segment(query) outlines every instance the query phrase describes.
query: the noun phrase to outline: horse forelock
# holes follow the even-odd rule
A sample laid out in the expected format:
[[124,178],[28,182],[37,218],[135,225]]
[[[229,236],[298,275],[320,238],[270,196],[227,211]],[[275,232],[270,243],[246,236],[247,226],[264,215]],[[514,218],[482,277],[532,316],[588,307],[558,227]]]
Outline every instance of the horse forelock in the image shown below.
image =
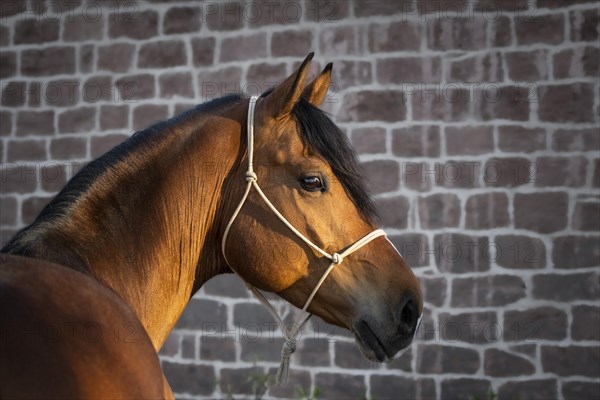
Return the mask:
[[[320,156],[330,165],[334,174],[351,200],[356,206],[364,220],[371,223],[377,216],[376,209],[365,183],[365,179],[358,165],[358,158],[347,137],[325,112],[314,106],[309,101],[302,97],[296,104],[292,110],[292,115],[298,124],[303,143]],[[274,91],[272,87],[262,93],[260,97],[265,97]]]
[[302,140],[329,164],[334,174],[351,200],[356,206],[363,218],[370,223],[376,218],[376,210],[365,184],[365,179],[359,167],[357,156],[350,144],[347,137],[325,112],[314,106],[305,99],[301,99],[296,105],[291,113],[298,124]]

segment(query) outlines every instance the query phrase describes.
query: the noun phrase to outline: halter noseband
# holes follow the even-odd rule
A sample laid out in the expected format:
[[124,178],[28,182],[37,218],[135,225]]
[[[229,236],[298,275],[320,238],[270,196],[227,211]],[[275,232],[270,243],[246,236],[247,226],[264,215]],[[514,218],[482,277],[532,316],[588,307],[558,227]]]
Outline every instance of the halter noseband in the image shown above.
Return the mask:
[[346,257],[380,236],[386,236],[385,232],[381,229],[374,230],[354,243],[341,253],[330,254],[315,244],[300,232],[280,213],[263,192],[257,182],[257,176],[253,169],[254,121],[254,112],[258,96],[252,96],[249,101],[247,121],[247,128],[248,168],[245,175],[247,183],[245,191],[240,202],[231,217],[225,229],[222,242],[222,253],[227,263],[233,271],[237,273],[228,262],[225,252],[226,243],[229,232],[234,222],[242,208],[253,186],[271,211],[299,238],[315,251],[331,261],[329,266],[316,285],[306,301],[302,309],[305,315],[300,320],[300,324],[295,324],[289,334],[282,319],[265,296],[255,287],[246,282],[246,286],[267,309],[279,325],[285,340],[282,350],[282,360],[276,376],[276,382],[281,385],[287,382],[289,367],[289,360],[296,348],[296,337],[312,315],[306,311],[314,297],[326,278],[336,265],[341,264]]

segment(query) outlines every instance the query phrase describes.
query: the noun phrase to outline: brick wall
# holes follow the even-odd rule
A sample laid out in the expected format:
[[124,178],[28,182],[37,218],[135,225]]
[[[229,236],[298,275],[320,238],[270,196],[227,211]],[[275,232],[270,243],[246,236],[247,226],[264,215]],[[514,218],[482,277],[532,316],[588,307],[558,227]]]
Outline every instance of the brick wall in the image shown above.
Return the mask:
[[[82,164],[101,154],[137,130],[212,97],[242,90],[253,95],[285,77],[310,50],[320,64],[334,60],[333,88],[325,105],[356,146],[386,228],[419,277],[425,292],[425,319],[414,346],[404,357],[384,366],[364,361],[347,333],[315,319],[304,335],[292,365],[291,384],[267,390],[268,398],[293,398],[319,391],[319,398],[412,398],[445,399],[483,396],[490,386],[502,399],[533,398],[588,399],[600,395],[600,331],[599,234],[600,228],[599,67],[600,63],[598,3],[584,0],[374,1],[148,2],[75,2],[3,1],[0,5],[1,153],[1,230],[3,242],[28,222]],[[282,340],[267,313],[250,297],[236,276],[217,277],[196,294],[161,352],[162,364],[175,392],[182,398],[250,397],[265,373],[276,369]]]

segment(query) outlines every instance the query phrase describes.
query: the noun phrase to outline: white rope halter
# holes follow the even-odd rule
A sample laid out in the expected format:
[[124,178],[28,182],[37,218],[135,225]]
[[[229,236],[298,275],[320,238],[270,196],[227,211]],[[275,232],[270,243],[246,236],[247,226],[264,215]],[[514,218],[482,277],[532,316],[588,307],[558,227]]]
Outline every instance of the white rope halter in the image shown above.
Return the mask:
[[230,266],[225,253],[226,242],[230,230],[245,202],[253,186],[260,196],[275,215],[299,238],[315,251],[331,261],[329,266],[316,285],[306,301],[302,309],[305,315],[299,320],[300,324],[295,324],[289,334],[284,322],[271,304],[259,290],[246,282],[246,286],[267,309],[273,317],[277,321],[285,339],[281,354],[282,358],[276,377],[276,383],[283,384],[287,382],[290,358],[296,348],[296,338],[303,327],[312,315],[306,311],[324,281],[336,265],[341,264],[345,257],[356,251],[378,237],[387,235],[382,229],[374,230],[354,243],[343,252],[330,254],[316,245],[301,233],[280,213],[263,192],[257,182],[257,176],[253,169],[254,121],[254,112],[258,96],[252,96],[249,102],[247,121],[248,170],[245,174],[247,185],[242,198],[226,226],[222,242],[222,252],[226,262]]

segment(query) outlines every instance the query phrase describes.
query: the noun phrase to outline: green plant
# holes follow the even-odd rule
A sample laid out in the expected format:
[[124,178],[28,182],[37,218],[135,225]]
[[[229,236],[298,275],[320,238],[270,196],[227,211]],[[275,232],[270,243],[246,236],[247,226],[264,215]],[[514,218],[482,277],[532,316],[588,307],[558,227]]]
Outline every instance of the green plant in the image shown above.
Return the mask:
[[247,382],[252,384],[252,392],[254,396],[255,400],[261,400],[269,388],[269,384],[270,376],[268,373],[260,372],[251,372],[246,381]]
[[479,395],[469,397],[469,400],[495,400],[497,399],[497,395],[494,391],[492,387],[490,387],[485,394],[483,398]]
[[300,400],[317,400],[319,395],[320,395],[320,390],[316,385],[311,395],[309,392],[299,385],[295,386],[297,398],[295,399]]
[[233,389],[231,384],[227,384],[226,387],[226,391],[227,395],[226,399],[229,400],[235,400],[232,393],[233,393]]

